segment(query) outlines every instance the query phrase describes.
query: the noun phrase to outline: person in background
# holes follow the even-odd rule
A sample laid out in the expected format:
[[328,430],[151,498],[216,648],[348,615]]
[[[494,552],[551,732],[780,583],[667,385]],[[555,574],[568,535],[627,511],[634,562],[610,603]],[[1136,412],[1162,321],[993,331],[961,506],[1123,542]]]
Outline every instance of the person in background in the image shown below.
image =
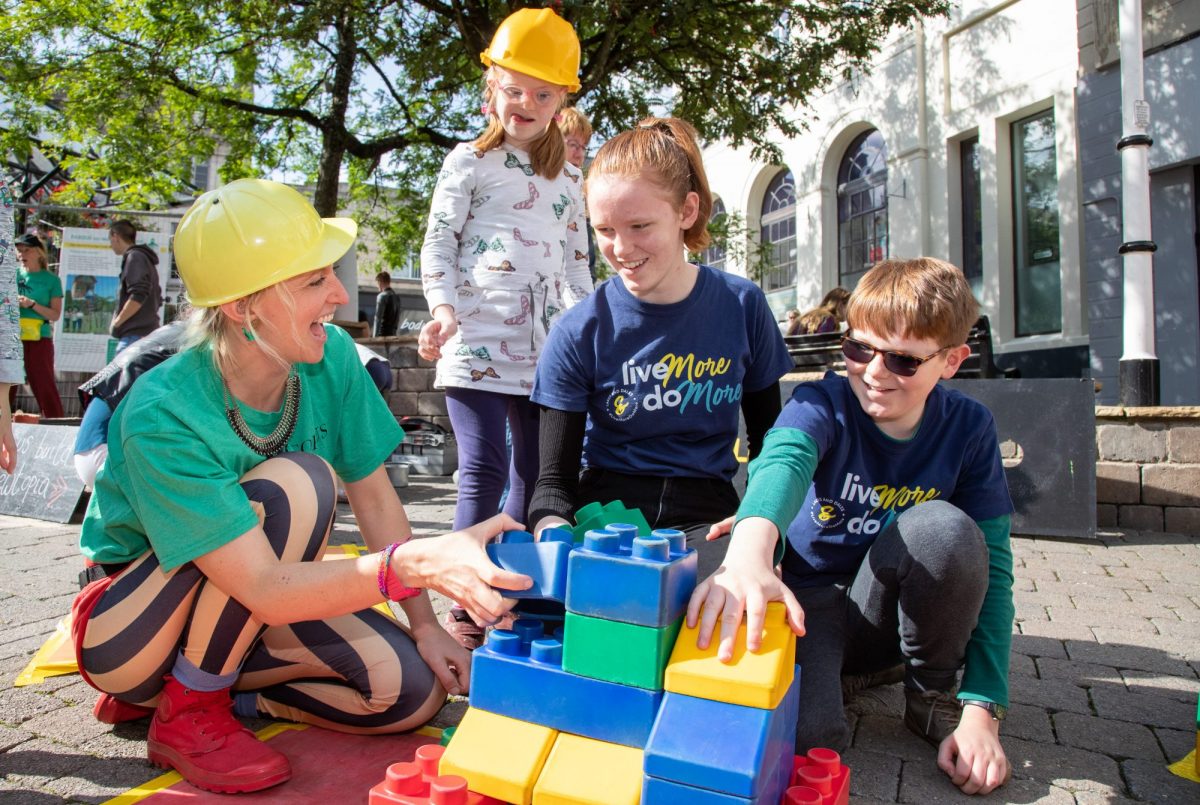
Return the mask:
[[115,314],[110,327],[110,334],[118,340],[117,353],[160,326],[159,310],[163,302],[157,266],[159,257],[153,249],[136,243],[137,229],[128,220],[117,220],[109,228],[110,249],[122,259]]
[[400,299],[391,287],[391,278],[389,272],[381,271],[376,275],[375,280],[379,291],[376,301],[373,336],[378,337],[393,336],[397,334],[400,315]]
[[[559,127],[563,134],[567,161],[582,171],[587,157],[588,149],[593,130],[587,117],[576,107],[563,108],[560,114]],[[596,268],[596,251],[590,219],[586,227],[588,239],[588,267],[593,283],[597,281]]]
[[[481,623],[492,623],[510,608],[497,590],[528,589],[532,580],[489,563],[483,543],[520,524],[501,514],[466,531],[417,540],[383,464],[404,434],[362,367],[348,333],[330,322],[349,297],[332,266],[354,243],[358,226],[348,218],[322,218],[296,190],[276,182],[242,178],[199,197],[181,220],[173,243],[176,262],[193,308],[182,350],[137,381],[113,414],[108,462],[98,476],[80,534],[86,585],[73,604],[72,635],[83,679],[102,692],[93,713],[106,724],[152,716],[147,741],[149,759],[204,789],[228,793],[257,791],[286,781],[293,773],[287,756],[255,738],[234,716],[282,718],[349,733],[384,734],[415,730],[440,709],[448,692],[463,693],[469,686],[470,657],[438,624],[425,589],[454,597]],[[339,478],[370,554],[350,561],[321,562],[333,525]],[[407,626],[371,609],[383,599],[401,602]]]
[[[459,486],[454,518],[455,528],[475,523],[496,513],[507,482],[504,512],[523,520],[538,472],[538,411],[529,398],[541,349],[559,314],[593,291],[587,267],[587,241],[580,172],[565,160],[565,145],[556,120],[569,92],[579,90],[580,43],[570,24],[548,8],[516,10],[501,23],[484,54],[486,129],[475,141],[459,143],[446,158],[434,191],[421,259],[422,286],[433,320],[423,325],[418,342],[419,355],[437,362],[435,386],[446,390],[446,404],[459,450]],[[451,608],[446,622],[464,646],[479,646],[484,634],[460,608]],[[505,457],[505,426],[511,429],[512,460]]]
[[17,450],[13,429],[10,392],[24,381],[24,355],[20,333],[20,308],[17,289],[18,255],[12,244],[14,240],[14,228],[13,213],[14,193],[4,177],[0,174],[0,468],[12,475],[17,466]]
[[[62,418],[64,411],[57,385],[54,363],[53,324],[62,314],[63,290],[60,278],[48,270],[48,258],[43,244],[36,235],[26,234],[17,239],[15,243],[22,267],[18,274],[18,299],[21,309],[21,334],[26,376],[43,418]],[[16,386],[10,388],[10,406],[15,407]]]
[[810,334],[836,332],[846,319],[846,310],[850,294],[848,290],[841,286],[837,286],[828,292],[817,307],[809,310],[799,315],[797,333],[787,334]]
[[787,311],[785,322],[781,326],[784,335],[789,336],[797,335],[801,332],[800,327],[800,311],[794,308]]

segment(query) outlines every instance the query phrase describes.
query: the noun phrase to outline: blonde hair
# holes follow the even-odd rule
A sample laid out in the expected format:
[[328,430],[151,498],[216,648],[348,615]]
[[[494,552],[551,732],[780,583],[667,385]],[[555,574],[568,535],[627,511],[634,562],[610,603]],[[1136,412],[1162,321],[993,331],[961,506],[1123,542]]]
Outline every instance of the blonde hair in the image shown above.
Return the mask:
[[48,271],[49,264],[47,251],[44,246],[36,246],[18,243],[16,248],[36,252],[37,258],[36,262],[41,270]]
[[692,252],[703,250],[710,242],[708,228],[713,202],[698,145],[696,132],[691,124],[681,119],[648,117],[632,129],[622,132],[602,145],[591,164],[586,182],[590,183],[602,176],[616,176],[629,179],[647,178],[666,192],[673,201],[676,210],[681,208],[689,192],[695,192],[699,199],[699,211],[696,220],[684,233],[684,244]]
[[180,350],[196,347],[210,346],[214,363],[218,371],[223,374],[237,368],[234,357],[233,344],[235,339],[244,339],[252,341],[272,360],[282,367],[291,368],[289,364],[274,347],[260,337],[260,332],[256,329],[252,312],[256,304],[268,293],[276,293],[289,312],[294,313],[295,307],[294,297],[283,281],[248,295],[236,301],[244,306],[247,314],[242,323],[235,322],[222,309],[220,305],[190,309],[181,343]]
[[866,329],[876,334],[936,341],[940,346],[957,346],[965,343],[971,328],[979,316],[979,306],[962,271],[950,263],[932,257],[920,257],[909,259],[888,259],[877,264],[864,275],[850,298],[847,311],[847,320],[852,330]]
[[[556,121],[552,119],[546,130],[535,140],[529,149],[530,161],[534,172],[547,179],[553,180],[561,174],[566,161],[566,153],[563,135]],[[495,69],[504,69],[494,66],[485,71],[483,99],[488,111],[487,125],[484,132],[471,143],[479,151],[486,152],[500,147],[505,142],[505,132],[502,124],[495,113],[493,101],[494,91],[492,81]],[[565,93],[559,105],[560,111],[565,100]]]
[[574,106],[569,106],[561,110],[558,125],[563,137],[578,136],[586,143],[593,136],[593,129],[587,117]]

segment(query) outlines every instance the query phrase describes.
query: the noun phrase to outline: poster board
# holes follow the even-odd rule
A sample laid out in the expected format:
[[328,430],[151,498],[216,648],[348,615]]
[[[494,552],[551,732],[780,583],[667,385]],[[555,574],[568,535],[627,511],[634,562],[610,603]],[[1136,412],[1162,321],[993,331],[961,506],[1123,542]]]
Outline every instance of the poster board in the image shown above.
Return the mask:
[[[110,249],[108,229],[70,227],[63,230],[59,270],[64,292],[62,315],[55,325],[55,365],[59,371],[96,372],[111,360],[116,341],[108,333],[115,310],[122,259]],[[157,254],[160,288],[167,294],[170,266],[168,236],[163,231],[138,232],[136,243],[151,247]]]
[[74,468],[74,446],[78,426],[34,425],[17,423],[12,426],[17,444],[17,471],[11,475],[0,472],[0,514],[13,515],[61,523],[69,522],[80,500],[84,487]]

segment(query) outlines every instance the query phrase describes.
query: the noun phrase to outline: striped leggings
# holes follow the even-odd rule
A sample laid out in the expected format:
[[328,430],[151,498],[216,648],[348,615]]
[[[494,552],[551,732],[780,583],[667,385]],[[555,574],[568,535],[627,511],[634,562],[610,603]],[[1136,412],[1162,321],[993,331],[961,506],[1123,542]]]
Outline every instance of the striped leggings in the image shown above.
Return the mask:
[[[445,694],[404,628],[375,610],[281,626],[264,626],[242,605],[209,582],[192,562],[163,573],[152,550],[135,560],[115,578],[101,596],[85,627],[80,660],[94,686],[127,702],[152,706],[179,653],[202,671],[221,676],[236,674],[234,693],[252,693],[259,714],[355,733],[388,733],[414,729],[429,720],[445,701]],[[335,478],[329,465],[313,454],[289,453],[263,462],[242,478],[242,485],[277,556],[284,562],[319,560],[325,548],[336,508]],[[246,699],[238,695],[240,712]]]

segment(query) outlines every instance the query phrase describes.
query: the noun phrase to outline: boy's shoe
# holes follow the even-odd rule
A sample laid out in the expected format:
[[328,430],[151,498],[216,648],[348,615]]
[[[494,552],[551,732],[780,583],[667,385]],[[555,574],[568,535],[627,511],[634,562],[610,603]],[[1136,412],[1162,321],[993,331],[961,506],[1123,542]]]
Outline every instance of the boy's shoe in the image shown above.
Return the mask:
[[955,696],[954,691],[945,691],[931,690],[922,692],[905,687],[905,724],[914,733],[936,748],[958,727],[961,715],[961,706]]
[[904,680],[905,668],[903,664],[871,673],[852,675],[842,675],[841,680],[843,703],[847,704],[859,693],[870,688],[898,683]]
[[188,782],[197,787],[220,793],[236,793],[257,791],[282,783],[291,777],[290,764],[285,756],[259,740],[232,715],[232,702],[228,689],[209,692],[194,691],[168,675],[148,733],[147,746],[150,762],[161,767],[175,769]]
[[[447,613],[443,620],[443,628],[464,648],[469,651],[473,651],[483,645],[486,640],[487,628],[477,625],[463,609],[458,607],[452,607]],[[500,629],[511,629],[517,617],[511,613],[507,613],[491,628]]]
[[124,702],[107,693],[101,693],[98,698],[93,709],[93,713],[96,719],[102,723],[109,724],[115,724],[133,721],[148,717],[155,713],[154,709]]

